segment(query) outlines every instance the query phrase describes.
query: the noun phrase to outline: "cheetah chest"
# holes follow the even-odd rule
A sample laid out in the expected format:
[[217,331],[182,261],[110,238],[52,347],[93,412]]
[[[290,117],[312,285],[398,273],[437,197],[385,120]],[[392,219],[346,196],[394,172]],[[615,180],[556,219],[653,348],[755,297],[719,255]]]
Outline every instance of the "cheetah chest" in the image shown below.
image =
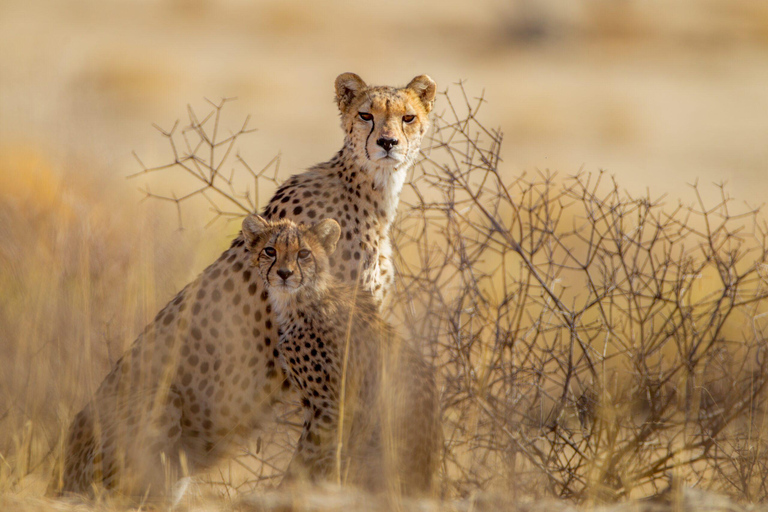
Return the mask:
[[329,169],[319,173],[312,173],[307,176],[295,176],[280,189],[264,211],[264,217],[271,220],[290,218],[298,223],[312,224],[322,219],[329,218],[336,220],[340,224],[341,234],[336,250],[329,258],[331,274],[341,282],[352,283],[358,282],[381,303],[392,281],[391,246],[388,233],[389,217],[383,206],[384,202],[379,191],[371,189],[371,184],[360,181],[360,177],[353,172],[345,179]]
[[280,362],[291,381],[300,391],[303,398],[312,399],[333,400],[337,399],[336,388],[341,374],[339,346],[336,341],[342,334],[340,329],[321,326],[309,319],[291,315],[285,327],[280,336]]

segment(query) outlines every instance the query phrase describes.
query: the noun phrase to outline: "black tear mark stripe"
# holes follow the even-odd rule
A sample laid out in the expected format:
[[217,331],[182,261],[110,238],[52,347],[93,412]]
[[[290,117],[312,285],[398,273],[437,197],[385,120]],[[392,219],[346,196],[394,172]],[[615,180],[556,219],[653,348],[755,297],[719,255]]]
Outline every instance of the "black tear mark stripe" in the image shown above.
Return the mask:
[[408,136],[407,136],[404,119],[401,119],[401,129],[403,137],[406,141],[406,145],[405,158],[408,158],[410,146],[410,141]]
[[372,125],[368,135],[366,139],[365,146],[365,150],[366,156],[369,160],[371,159],[369,154],[368,147],[368,142],[370,137],[374,130],[375,126],[375,118],[371,120]]
[[405,132],[405,128],[403,126],[403,136],[406,141],[406,151],[405,156],[407,159],[410,152],[410,142],[409,138]]
[[300,232],[297,235],[297,240],[298,248],[296,256],[296,264],[299,270],[301,278],[300,281],[299,286],[303,285],[304,279],[304,275],[301,263],[299,260],[299,253],[301,249],[302,243],[302,238]]
[[270,275],[272,268],[276,262],[277,260],[277,255],[273,260],[268,269],[266,276],[267,285],[270,286],[271,286],[270,279]]

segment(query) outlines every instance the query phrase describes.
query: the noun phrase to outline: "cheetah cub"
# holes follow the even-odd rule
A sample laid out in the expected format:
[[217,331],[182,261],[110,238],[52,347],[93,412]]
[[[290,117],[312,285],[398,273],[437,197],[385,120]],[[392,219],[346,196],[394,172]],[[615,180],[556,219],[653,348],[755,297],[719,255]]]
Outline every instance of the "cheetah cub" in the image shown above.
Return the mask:
[[439,438],[437,418],[437,392],[432,369],[415,349],[398,338],[391,327],[381,319],[372,293],[337,280],[329,273],[329,257],[334,251],[340,235],[340,225],[331,218],[309,226],[296,224],[289,220],[269,222],[253,214],[243,221],[243,235],[252,254],[252,261],[267,289],[280,329],[279,345],[280,361],[292,383],[299,392],[304,411],[303,432],[288,470],[288,478],[326,479],[359,485],[373,491],[391,491],[418,494],[429,492],[435,468]]

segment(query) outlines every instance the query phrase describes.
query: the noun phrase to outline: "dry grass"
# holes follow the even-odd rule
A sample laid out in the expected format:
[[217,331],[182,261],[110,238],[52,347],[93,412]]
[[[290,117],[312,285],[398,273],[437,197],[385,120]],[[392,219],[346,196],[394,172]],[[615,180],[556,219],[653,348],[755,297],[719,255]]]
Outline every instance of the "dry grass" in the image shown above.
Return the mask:
[[[755,502],[767,499],[768,444],[765,439],[766,323],[766,226],[758,210],[737,205],[721,187],[721,201],[707,205],[693,185],[685,203],[651,196],[630,197],[606,173],[562,177],[546,172],[510,178],[500,158],[502,134],[484,126],[477,116],[483,101],[470,99],[461,87],[442,99],[443,112],[406,189],[394,233],[398,278],[391,321],[420,344],[439,368],[445,441],[439,478],[440,495],[458,509],[487,493],[502,492],[504,499],[563,497],[576,502],[611,502],[658,494],[671,480]],[[58,435],[133,337],[199,264],[189,244],[168,251],[170,216],[145,207],[117,220],[110,206],[116,199],[98,194],[96,185],[52,170],[44,162],[20,154],[3,162],[0,214],[3,244],[0,250],[0,348],[4,354],[0,384],[0,495],[11,507],[45,508],[50,503],[39,500]],[[161,132],[171,143],[171,159],[154,168],[142,166],[141,175],[181,173],[177,194],[162,195],[178,208],[202,199],[217,217],[234,219],[258,208],[278,177],[276,161],[255,169],[237,157],[237,143],[249,130],[245,124],[228,133],[218,122],[222,104],[214,104],[208,117],[189,112],[189,127]],[[278,478],[295,432],[287,415],[282,424],[207,477],[208,489],[230,503]],[[244,508],[271,509],[263,503],[239,504]]]
[[[114,207],[129,202],[120,194],[104,193],[103,182],[76,172],[84,162],[76,162],[71,170],[51,163],[33,150],[5,147],[0,162],[0,237],[3,241],[0,256],[0,350],[3,354],[0,364],[0,492],[40,492],[46,480],[50,461],[48,455],[66,424],[91,395],[111,365],[178,286],[192,277],[186,267],[196,260],[193,237],[183,237],[163,225],[174,221],[157,218],[157,208]],[[163,246],[161,239],[176,245],[176,253]]]

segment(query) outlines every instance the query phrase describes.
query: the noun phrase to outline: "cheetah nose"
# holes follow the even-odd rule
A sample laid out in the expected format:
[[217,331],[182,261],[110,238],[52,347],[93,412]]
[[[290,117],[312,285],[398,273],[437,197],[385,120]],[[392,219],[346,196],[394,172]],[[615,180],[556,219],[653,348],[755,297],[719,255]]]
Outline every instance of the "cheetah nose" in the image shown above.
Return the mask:
[[397,145],[399,140],[395,139],[382,137],[377,140],[377,144],[382,147],[385,151],[389,152],[391,148]]
[[281,277],[284,281],[288,279],[292,274],[293,276],[293,271],[286,269],[278,269],[277,272],[278,276]]

